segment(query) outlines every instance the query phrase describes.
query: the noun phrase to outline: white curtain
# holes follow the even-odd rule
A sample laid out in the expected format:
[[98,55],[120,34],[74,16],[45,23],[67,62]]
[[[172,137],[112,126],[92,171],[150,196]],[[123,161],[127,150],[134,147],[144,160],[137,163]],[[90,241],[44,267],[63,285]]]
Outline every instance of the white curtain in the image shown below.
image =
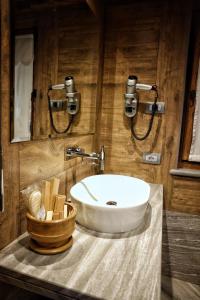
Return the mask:
[[13,142],[30,140],[30,135],[31,135],[30,131],[31,115],[31,95],[33,87],[33,69],[34,43],[34,39],[32,34],[26,34],[28,35],[15,36],[15,53],[14,88],[14,137]]
[[189,157],[189,161],[200,162],[200,60],[199,58],[199,63],[197,79],[196,94],[196,98],[195,111],[193,123],[193,133],[191,147]]

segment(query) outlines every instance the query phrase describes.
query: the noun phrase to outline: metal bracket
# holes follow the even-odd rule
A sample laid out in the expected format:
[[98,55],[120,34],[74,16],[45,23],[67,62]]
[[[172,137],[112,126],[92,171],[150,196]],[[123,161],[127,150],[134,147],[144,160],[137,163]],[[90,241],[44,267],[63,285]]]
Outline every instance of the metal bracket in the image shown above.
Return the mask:
[[[157,102],[157,109],[156,114],[161,114],[165,113],[165,103],[163,102]],[[151,114],[152,112],[152,107],[154,103],[155,102],[148,102],[146,103],[145,104],[145,113],[147,114]]]
[[51,99],[50,102],[51,108],[53,112],[62,111],[66,110],[67,104],[67,100],[61,100]]

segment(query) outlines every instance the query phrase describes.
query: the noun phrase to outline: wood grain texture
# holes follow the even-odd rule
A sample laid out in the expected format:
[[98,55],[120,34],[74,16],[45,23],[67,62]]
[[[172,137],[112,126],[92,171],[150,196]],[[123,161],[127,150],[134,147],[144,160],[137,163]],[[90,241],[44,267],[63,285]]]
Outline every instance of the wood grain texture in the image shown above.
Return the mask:
[[45,297],[41,295],[31,292],[31,289],[27,288],[27,290],[19,288],[16,286],[15,286],[8,284],[9,279],[6,283],[6,279],[5,282],[0,282],[1,295],[3,299],[8,299],[12,300],[13,299],[18,300],[22,299],[31,300],[49,300],[50,298]]
[[162,267],[162,271],[164,275],[170,276],[193,283],[199,285],[200,285],[200,258],[199,254],[200,250],[200,217],[196,215],[187,214],[175,212],[165,211],[163,217],[163,226]]
[[[36,58],[37,62],[35,69],[36,75],[33,81],[38,90],[35,107],[34,139],[41,138],[37,141],[10,145],[9,125],[10,105],[10,48],[9,5],[4,0],[1,4],[1,29],[4,34],[1,37],[1,67],[1,99],[5,99],[1,105],[3,109],[1,122],[3,133],[5,201],[5,213],[1,213],[0,218],[1,233],[0,248],[7,244],[26,229],[25,212],[26,212],[24,202],[20,192],[33,183],[37,183],[44,179],[48,179],[56,175],[61,179],[60,190],[64,193],[69,193],[69,189],[76,180],[94,173],[95,169],[90,165],[85,166],[80,159],[74,159],[64,162],[64,150],[66,146],[78,144],[88,152],[94,151],[94,142],[96,103],[97,70],[100,64],[98,52],[99,40],[98,23],[84,1],[68,2],[66,9],[66,3],[58,0],[56,6],[50,0],[46,7],[43,2],[38,6],[32,2],[18,2],[16,22],[16,29],[38,29]],[[57,137],[49,131],[49,123],[47,109],[46,89],[49,83],[56,83],[64,79],[66,72],[73,72],[77,78],[77,88],[82,94],[81,116],[76,119],[72,129],[73,134],[66,136]],[[55,119],[56,124],[61,127],[66,125],[67,120],[65,116],[58,114]],[[47,139],[48,132],[53,136],[54,140]],[[24,10],[21,8],[25,5]]]
[[[35,182],[57,175],[62,177],[61,184],[62,190],[67,193],[72,185],[79,178],[93,174],[94,168],[90,165],[83,165],[81,159],[74,159],[64,162],[64,147],[77,144],[84,148],[87,152],[98,151],[100,145],[105,145],[106,157],[106,172],[124,174],[138,177],[149,182],[164,183],[165,199],[165,206],[170,209],[195,213],[199,213],[199,206],[198,181],[187,181],[185,188],[185,179],[175,180],[169,173],[170,168],[176,168],[179,148],[185,78],[186,62],[191,15],[191,3],[182,3],[178,0],[173,2],[156,0],[150,2],[144,1],[110,1],[106,3],[105,18],[105,23],[100,25],[84,3],[71,2],[72,6],[67,8],[61,0],[55,13],[51,5],[40,10],[35,3],[33,12],[28,6],[24,11],[19,10],[16,24],[17,28],[32,28],[46,24],[37,36],[42,46],[38,48],[38,55],[46,57],[37,65],[37,73],[41,76],[34,80],[38,86],[38,93],[35,113],[38,121],[34,127],[35,138],[41,137],[38,141],[23,143],[16,145],[9,145],[9,111],[10,83],[9,79],[10,57],[8,3],[1,2],[1,26],[4,33],[1,38],[1,87],[1,98],[3,102],[2,126],[4,142],[5,198],[6,212],[0,215],[1,231],[0,247],[4,246],[26,228],[24,218],[24,204],[18,192]],[[131,140],[128,120],[124,117],[123,109],[125,85],[128,75],[133,73],[137,74],[140,82],[158,83],[160,98],[166,105],[166,115],[156,116],[151,135],[146,142],[136,142]],[[81,113],[74,123],[71,134],[66,137],[54,137],[53,141],[47,138],[47,132],[50,133],[47,111],[46,88],[49,82],[61,82],[68,71],[73,73],[77,79],[77,89],[81,91],[82,97]],[[155,166],[144,164],[142,160],[142,152],[156,152],[161,153],[161,165]],[[142,135],[147,127],[149,116],[143,115],[141,105],[137,119],[137,131]],[[140,102],[145,102],[153,99],[153,93],[140,92]],[[61,113],[54,118],[57,125],[63,127],[67,121]],[[47,30],[52,30],[53,35],[47,40]]]
[[104,3],[100,0],[86,0],[86,4],[87,3],[91,10],[99,21],[100,22],[102,22],[103,14],[103,7]]
[[[56,174],[52,174],[52,177],[48,175],[49,176],[45,178],[51,181],[51,178],[55,176],[60,179],[59,193],[67,196],[67,200],[70,200],[70,195],[69,195],[71,187],[77,182],[86,177],[92,175],[96,173],[96,168],[88,162],[84,160],[83,162],[80,158],[77,159],[72,159],[68,161],[65,162],[65,168],[63,171]],[[26,214],[27,210],[25,205],[26,199],[26,191],[27,187],[32,188],[35,186],[40,189],[41,189],[41,178],[38,176],[31,179],[26,184],[26,185],[21,187],[20,194],[20,211],[19,215],[20,221],[20,230],[19,228],[20,233],[22,233],[26,231],[27,225],[26,218]],[[46,169],[48,169],[48,166],[46,166]]]
[[[32,5],[24,10],[20,8],[16,9],[15,25],[15,29],[20,30],[34,29],[37,34],[37,43],[35,59],[34,84],[34,88],[38,90],[34,105],[34,110],[33,139],[39,139],[42,137],[47,137],[50,133],[53,137],[57,135],[50,127],[49,113],[48,109],[47,90],[50,84],[64,83],[64,79],[68,75],[74,76],[77,91],[81,92],[81,105],[79,114],[76,117],[70,132],[74,132],[84,134],[95,132],[96,96],[99,59],[99,24],[97,20],[86,3],[83,2],[79,7],[76,2],[70,6],[60,6],[55,2],[46,1],[46,9],[41,5],[35,10]],[[53,117],[56,128],[61,131],[65,129],[69,121],[69,115],[65,112],[54,112]],[[61,92],[54,92],[51,99],[61,99],[65,98],[65,91]]]
[[28,239],[27,234],[23,235],[15,242],[0,252],[0,281],[2,273],[5,278],[10,278],[9,282],[15,285],[17,280],[22,288],[31,285],[33,290],[37,291],[50,296],[55,293],[54,299],[64,299],[68,297],[74,299],[83,299],[128,300],[136,300],[140,299],[151,300],[160,300],[161,274],[161,248],[162,206],[162,186],[156,185],[151,185],[151,198],[144,218],[144,222],[136,229],[126,233],[109,234],[90,231],[78,225],[73,235],[74,243],[71,249],[66,253],[50,257],[38,255],[27,248]]
[[[196,200],[195,195],[190,197],[190,205],[183,206],[187,203],[180,200],[179,206],[177,196],[174,204],[173,179],[169,172],[171,168],[177,167],[179,150],[182,114],[184,99],[187,56],[192,8],[191,3],[183,3],[178,0],[172,3],[168,1],[153,1],[145,7],[146,1],[139,2],[121,1],[114,2],[108,1],[105,12],[105,39],[102,103],[98,116],[99,121],[98,125],[99,135],[98,144],[104,144],[106,151],[106,172],[125,174],[138,177],[149,182],[164,183],[164,189],[165,207],[193,213],[199,213],[200,202]],[[135,141],[131,137],[129,120],[124,115],[124,101],[125,85],[129,74],[136,74],[139,81],[151,84],[157,83],[159,92],[159,98],[164,101],[166,110],[164,115],[156,116],[150,136],[144,141]],[[142,105],[140,105],[136,124],[136,132],[140,135],[144,135],[148,127],[149,115],[144,115]],[[143,152],[156,152],[161,154],[161,165],[156,165],[143,164]],[[139,92],[140,102],[153,101],[154,94],[147,92]],[[187,192],[195,193],[190,187]]]
[[69,203],[67,204],[69,212],[68,218],[64,218],[60,219],[58,214],[58,219],[53,220],[49,221],[41,221],[35,218],[29,213],[26,214],[27,220],[27,230],[30,235],[31,239],[30,245],[31,249],[38,253],[43,254],[55,254],[60,253],[66,250],[73,245],[72,233],[73,233],[75,229],[75,219],[77,210],[73,204]]
[[176,278],[166,277],[168,276],[162,276],[162,285],[161,296],[161,300],[171,300],[175,299],[188,300],[188,299],[195,300],[199,300],[200,296],[200,286],[191,283],[186,281],[180,280]]
[[9,18],[10,12],[9,1],[1,1],[1,7],[0,11],[1,15],[1,41],[0,45],[1,51],[1,74],[0,87],[1,97],[0,101],[1,109],[1,114],[0,119],[2,145],[3,157],[4,193],[4,204],[5,208],[3,213],[0,212],[0,248],[4,247],[8,243],[19,235],[20,220],[19,215],[19,166],[18,149],[18,145],[10,145],[9,141],[10,135],[10,120],[9,116],[10,112],[10,62],[9,58],[10,48],[9,36],[10,38]]
[[187,177],[180,179],[179,177],[175,177],[174,179],[173,177],[173,184],[172,193],[171,206],[173,210],[185,212],[187,213],[189,211],[192,213],[196,213],[200,214],[200,179],[196,178],[197,179],[187,178]]
[[[193,122],[195,110],[195,105],[198,71],[200,52],[200,13],[198,12],[192,14],[192,22],[190,38],[190,42],[189,55],[187,71],[186,99],[184,115],[185,122],[183,124],[182,142],[181,153],[181,160],[188,160],[189,158],[193,132]],[[192,60],[189,58],[192,57]]]
[[[171,209],[172,182],[172,178],[169,174],[169,169],[177,167],[180,141],[181,128],[185,89],[186,67],[186,59],[188,51],[190,26],[191,20],[191,14],[192,10],[191,3],[188,2],[182,5],[181,1],[176,1],[172,3],[167,3],[164,9],[163,22],[161,40],[160,56],[158,70],[159,84],[161,88],[161,94],[167,105],[165,119],[165,123],[163,139],[163,146],[162,153],[163,157],[162,174],[162,179],[165,184],[166,193],[165,194],[165,208]],[[172,48],[172,44],[177,46]]]
[[[144,179],[150,182],[160,182],[160,166],[149,166],[142,163],[142,156],[143,152],[161,152],[162,148],[162,133],[163,123],[162,119],[156,115],[152,132],[147,142],[134,142],[131,137],[129,120],[124,115],[124,102],[125,84],[129,74],[137,74],[139,82],[145,82],[151,84],[156,83],[160,28],[161,8],[159,1],[154,1],[146,8],[144,2],[120,2],[115,5],[111,4],[106,7],[106,20],[104,67],[103,88],[100,133],[100,144],[105,144],[106,154],[106,172],[122,173]],[[144,134],[147,129],[150,117],[139,112],[137,119],[136,131],[140,134]],[[140,92],[140,102],[153,101],[154,97],[153,93]],[[142,111],[140,106],[139,111]]]

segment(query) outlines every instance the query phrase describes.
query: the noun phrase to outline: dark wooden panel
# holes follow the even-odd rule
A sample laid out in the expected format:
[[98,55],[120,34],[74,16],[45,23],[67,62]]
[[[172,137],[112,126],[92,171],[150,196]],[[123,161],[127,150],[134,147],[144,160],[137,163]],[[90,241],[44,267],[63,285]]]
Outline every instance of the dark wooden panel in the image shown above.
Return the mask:
[[180,178],[173,178],[172,196],[171,203],[171,207],[175,210],[186,212],[196,213],[200,214],[200,179]]
[[[189,158],[190,151],[192,139],[193,129],[193,122],[195,110],[195,105],[197,82],[198,70],[199,66],[200,50],[200,12],[193,14],[192,22],[192,26],[190,38],[190,48],[188,60],[187,75],[186,95],[186,99],[184,115],[184,121],[183,126],[181,154],[180,160],[188,160]],[[200,168],[200,165],[197,166]]]
[[2,299],[7,300],[19,300],[23,299],[30,300],[50,300],[50,298],[47,298],[38,294],[36,294],[32,292],[27,290],[21,289],[20,288],[9,284],[5,282],[0,282],[0,286],[1,294]]
[[168,1],[164,7],[163,20],[161,34],[160,51],[158,63],[158,84],[160,87],[161,96],[166,103],[166,110],[164,131],[163,138],[163,149],[162,180],[164,184],[165,192],[165,207],[171,210],[172,177],[169,174],[169,169],[177,167],[180,140],[181,124],[185,90],[186,68],[186,59],[188,51],[190,27],[192,8],[192,4],[188,2],[184,4],[180,1],[176,1],[172,2]]
[[1,114],[0,118],[1,124],[1,132],[3,156],[4,189],[4,203],[5,209],[3,213],[0,212],[0,248],[4,247],[7,244],[18,236],[19,232],[20,221],[19,214],[19,168],[18,145],[10,145],[9,141],[10,139],[10,120],[9,116],[10,112],[10,62],[9,58],[10,52],[10,28],[8,27],[9,21],[10,10],[9,5],[9,1],[1,1],[1,11],[0,9],[1,17],[1,32],[2,32],[0,45],[1,49],[1,87],[0,85],[1,98],[0,102],[1,108]]
[[166,276],[162,276],[162,280],[161,285],[162,288],[161,293],[161,299],[164,300],[180,299],[183,300],[199,300],[200,296],[200,286],[192,283],[175,278]]
[[200,285],[200,255],[199,257],[200,249],[200,217],[196,215],[187,214],[175,212],[165,211],[163,218],[163,237],[162,260],[162,270],[163,274],[174,277]]

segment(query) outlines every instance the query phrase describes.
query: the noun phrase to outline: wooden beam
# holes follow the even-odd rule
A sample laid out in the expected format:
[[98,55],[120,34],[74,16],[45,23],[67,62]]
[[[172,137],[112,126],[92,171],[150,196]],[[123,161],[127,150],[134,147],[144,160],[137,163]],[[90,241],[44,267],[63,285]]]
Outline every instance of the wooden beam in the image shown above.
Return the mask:
[[13,145],[10,144],[10,1],[1,1],[1,43],[0,41],[1,49],[0,47],[1,55],[1,76],[0,80],[1,100],[0,104],[1,106],[1,130],[3,157],[4,187],[4,212],[0,214],[0,248],[4,247],[14,239],[16,238],[19,233],[20,222],[19,215],[20,208],[19,203],[19,153],[17,144]]
[[97,20],[101,22],[103,17],[103,1],[99,0],[86,0],[86,2],[93,13],[97,18]]

